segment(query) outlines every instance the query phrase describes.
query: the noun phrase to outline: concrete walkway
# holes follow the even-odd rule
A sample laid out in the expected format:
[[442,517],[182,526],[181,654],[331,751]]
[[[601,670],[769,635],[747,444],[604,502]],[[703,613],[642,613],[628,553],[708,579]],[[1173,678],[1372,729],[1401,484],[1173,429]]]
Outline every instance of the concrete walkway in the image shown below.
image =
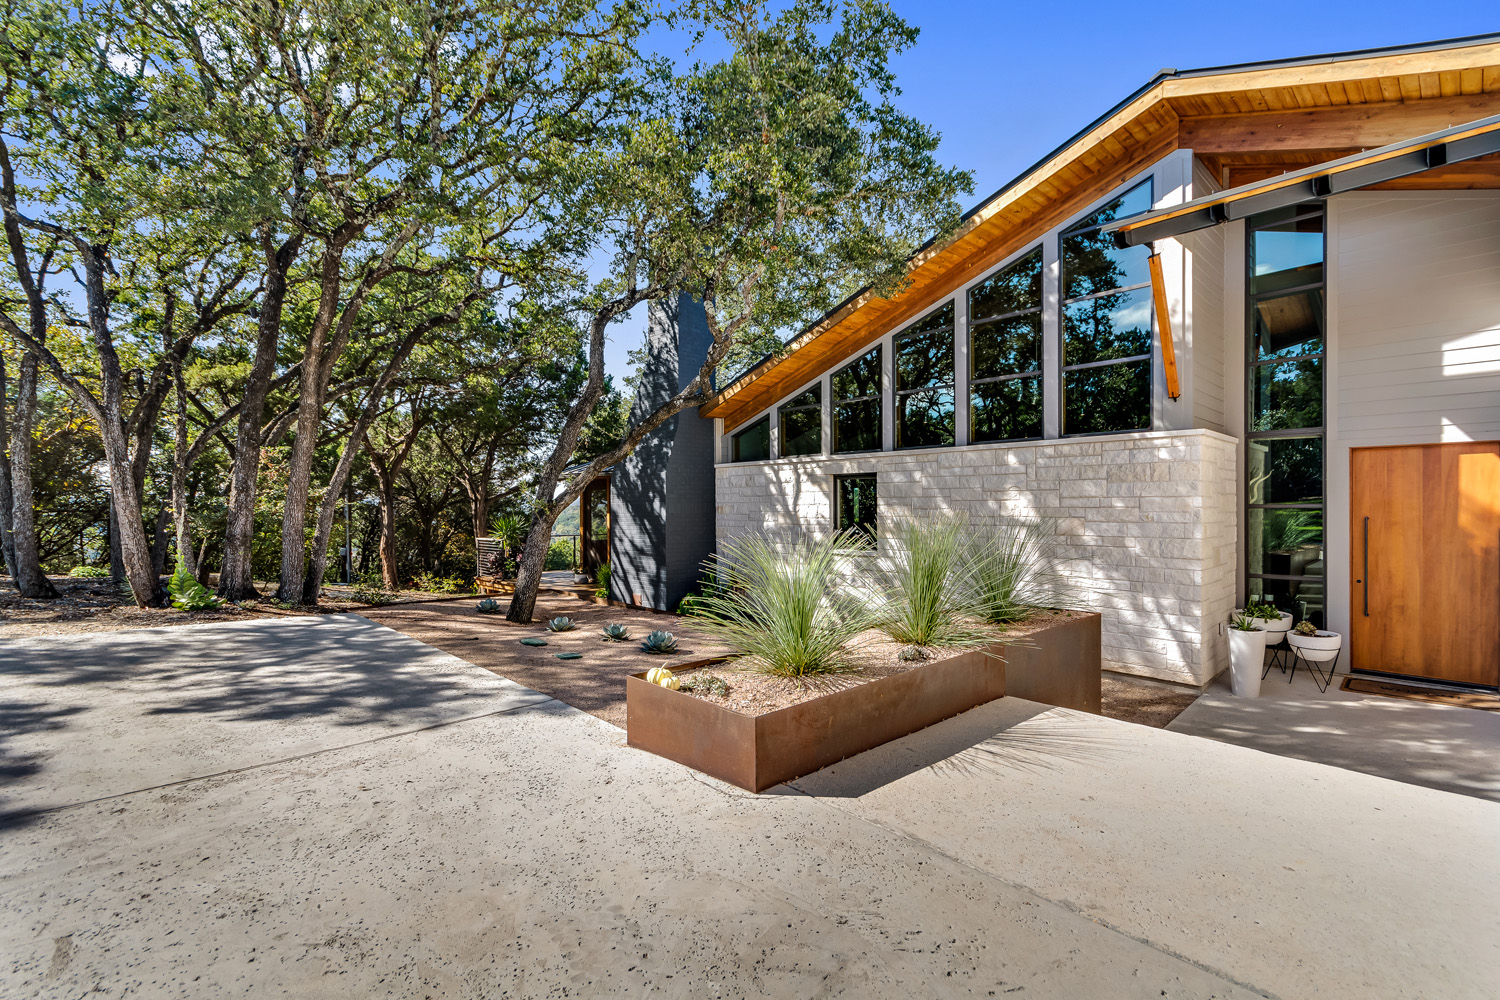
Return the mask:
[[1280,755],[1327,764],[1423,786],[1500,801],[1500,713],[1340,690],[1344,675],[1339,674],[1326,692],[1320,691],[1304,669],[1290,676],[1273,669],[1264,680],[1259,699],[1234,698],[1224,675],[1167,727],[1172,731],[1237,744]]
[[0,644],[0,704],[28,726],[5,743],[10,819],[0,838],[0,996],[287,996],[506,997],[659,995],[673,997],[1492,997],[1500,990],[1495,899],[1500,897],[1500,805],[1184,736],[1008,699],[757,797],[623,746],[621,731],[357,618],[194,627]]

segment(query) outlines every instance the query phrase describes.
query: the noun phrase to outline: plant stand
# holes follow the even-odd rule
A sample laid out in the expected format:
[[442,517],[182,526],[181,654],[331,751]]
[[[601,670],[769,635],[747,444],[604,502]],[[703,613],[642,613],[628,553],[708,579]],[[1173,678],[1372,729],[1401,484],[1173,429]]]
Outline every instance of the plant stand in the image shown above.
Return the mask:
[[[1331,660],[1316,661],[1301,655],[1300,649],[1296,647],[1291,647],[1291,670],[1288,682],[1290,684],[1299,663],[1312,675],[1322,694],[1326,693],[1334,676],[1339,656],[1342,650],[1340,646]],[[1319,662],[1325,663],[1328,667],[1325,675],[1319,668]]]

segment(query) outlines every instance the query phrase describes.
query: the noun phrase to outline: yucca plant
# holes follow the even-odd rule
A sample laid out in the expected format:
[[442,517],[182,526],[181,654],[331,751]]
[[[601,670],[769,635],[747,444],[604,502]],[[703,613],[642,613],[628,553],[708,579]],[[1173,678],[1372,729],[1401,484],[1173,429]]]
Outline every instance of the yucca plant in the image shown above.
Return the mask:
[[748,667],[789,678],[840,671],[847,666],[845,651],[851,640],[874,625],[875,617],[868,605],[847,590],[844,553],[858,544],[854,535],[846,532],[822,539],[805,539],[789,547],[778,546],[763,537],[751,536],[728,543],[723,554],[709,560],[722,585],[696,599],[687,612],[696,629],[745,655]]
[[630,638],[629,628],[623,624],[615,623],[609,623],[603,626],[603,635],[606,640],[615,641],[624,641]]
[[661,654],[675,653],[678,649],[677,641],[672,633],[660,630],[655,630],[650,633],[642,644],[642,648],[646,653]]
[[1051,567],[1057,531],[1054,521],[1012,518],[990,526],[970,528],[965,542],[969,582],[975,603],[989,622],[1006,625],[1024,618],[1039,608],[1069,607],[1078,604],[1077,598]]
[[897,521],[893,526],[892,567],[879,627],[896,641],[913,647],[966,647],[986,644],[995,638],[995,631],[988,621],[987,608],[978,598],[973,587],[969,585],[964,519],[956,516],[942,516],[925,519]]
[[547,630],[555,633],[570,631],[576,628],[576,623],[570,618],[566,616],[558,616],[546,622],[545,626]]

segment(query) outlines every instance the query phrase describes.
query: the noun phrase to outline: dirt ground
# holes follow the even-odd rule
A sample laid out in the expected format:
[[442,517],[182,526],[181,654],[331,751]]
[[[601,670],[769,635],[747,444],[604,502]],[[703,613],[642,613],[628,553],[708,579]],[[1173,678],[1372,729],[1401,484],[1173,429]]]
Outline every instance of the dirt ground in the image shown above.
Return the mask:
[[[573,597],[543,594],[537,605],[534,624],[524,627],[505,620],[503,612],[482,615],[475,610],[476,601],[413,603],[360,610],[363,616],[624,728],[625,724],[625,676],[657,666],[674,667],[727,652],[695,634],[676,616],[590,603]],[[669,631],[678,639],[679,649],[675,655],[648,654],[640,648],[641,641],[653,630]],[[541,623],[559,615],[572,618],[578,625],[572,632],[549,633]],[[629,626],[630,640],[622,642],[605,640],[601,628],[611,622]],[[542,637],[548,644],[537,648],[520,643],[521,637]],[[579,659],[558,659],[556,653],[582,653]]]
[[[343,588],[325,588],[322,602],[315,608],[276,609],[267,599],[228,605],[218,610],[186,612],[169,607],[138,609],[130,598],[119,593],[109,580],[53,576],[48,578],[61,594],[58,599],[40,600],[22,597],[7,578],[0,582],[0,638],[27,638],[270,618],[359,611],[369,606],[349,598]],[[394,596],[397,601],[429,601],[441,595],[403,592]],[[275,584],[262,583],[259,590],[268,596],[275,591]],[[467,597],[462,600],[473,603],[478,597]]]
[[1199,697],[1198,692],[1124,678],[1119,675],[1106,673],[1102,681],[1102,716],[1158,728],[1164,728]]

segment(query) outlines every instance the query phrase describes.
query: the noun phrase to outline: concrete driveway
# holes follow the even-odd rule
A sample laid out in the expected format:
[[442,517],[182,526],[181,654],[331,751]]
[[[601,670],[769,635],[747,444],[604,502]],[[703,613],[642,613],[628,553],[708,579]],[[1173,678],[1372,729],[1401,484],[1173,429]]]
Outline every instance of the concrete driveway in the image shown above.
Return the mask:
[[0,642],[0,696],[7,819],[0,837],[0,996],[527,997],[656,995],[690,997],[1492,997],[1499,991],[1500,805],[1237,747],[1006,699],[759,797],[625,747],[619,729],[353,616]]

